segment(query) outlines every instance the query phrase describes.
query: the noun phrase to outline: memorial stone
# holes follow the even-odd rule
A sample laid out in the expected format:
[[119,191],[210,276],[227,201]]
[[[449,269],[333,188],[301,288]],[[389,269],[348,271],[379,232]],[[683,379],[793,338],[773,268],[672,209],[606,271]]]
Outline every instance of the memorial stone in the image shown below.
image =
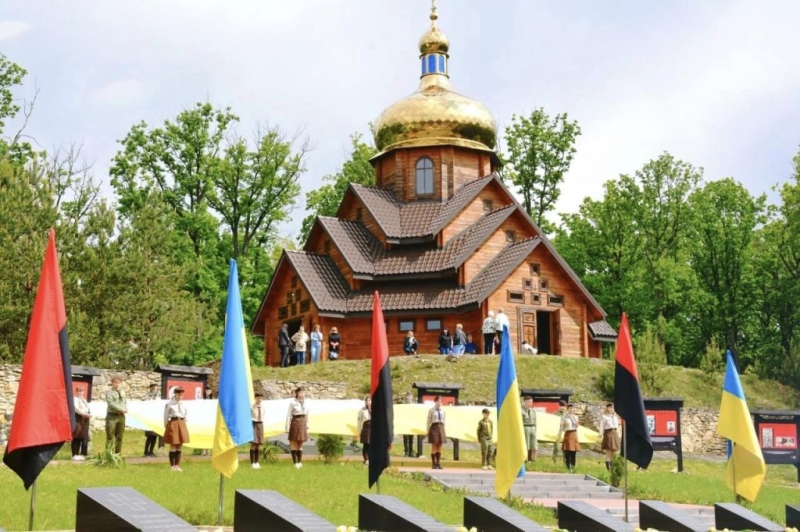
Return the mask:
[[463,521],[464,526],[469,529],[476,528],[478,532],[547,532],[545,528],[510,508],[495,498],[466,496],[464,500]]
[[635,532],[635,527],[619,518],[582,501],[559,501],[557,508],[559,528],[565,529],[574,532]]
[[424,513],[394,497],[381,495],[360,494],[359,499],[359,516],[358,529],[363,530],[386,532],[452,532],[452,527],[443,524]]
[[765,518],[754,512],[735,503],[718,503],[714,505],[715,517],[715,526],[719,529],[744,530],[774,532],[783,532],[786,528]]
[[267,530],[274,532],[333,532],[337,527],[304,507],[276,491],[262,490],[236,490],[234,504],[234,531],[239,532],[253,532]]
[[197,532],[195,527],[130,487],[108,487],[106,488],[79,488],[77,494],[76,521],[76,532],[106,532],[110,531],[121,532]]
[[800,505],[786,505],[786,526],[791,527],[800,528]]
[[645,529],[650,528],[658,530],[667,530],[671,532],[705,532],[709,529],[704,523],[684,511],[678,509],[667,503],[660,501],[639,501],[639,523],[641,528]]

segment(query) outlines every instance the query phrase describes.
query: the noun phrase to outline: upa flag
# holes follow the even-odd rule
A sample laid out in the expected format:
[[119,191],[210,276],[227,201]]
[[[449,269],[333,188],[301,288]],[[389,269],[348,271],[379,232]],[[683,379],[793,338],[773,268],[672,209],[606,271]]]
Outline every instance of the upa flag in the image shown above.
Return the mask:
[[520,401],[520,394],[512,352],[508,326],[504,324],[502,334],[502,343],[497,380],[497,444],[495,490],[499,498],[505,498],[517,478],[523,476],[525,472],[524,465],[527,455],[527,447],[525,442]]
[[615,394],[614,403],[615,411],[625,422],[625,431],[624,436],[627,440],[623,448],[622,455],[635,464],[644,469],[648,467],[652,459],[653,453],[653,447],[650,436],[633,348],[627,316],[624,312],[621,321],[615,357]]
[[749,411],[736,366],[730,351],[728,351],[726,372],[723,389],[717,433],[730,441],[727,469],[727,484],[735,493],[752,502],[756,499],[766,473],[766,466]]
[[70,358],[67,337],[66,311],[55,243],[55,233],[51,228],[33,309],[11,429],[7,446],[2,461],[21,478],[26,489],[34,483],[41,472],[66,441],[71,440],[75,425]]
[[238,468],[238,446],[252,441],[254,436],[250,406],[254,398],[254,394],[241,304],[236,261],[231,258],[223,349],[219,380],[218,405],[212,455],[212,465],[222,475],[231,478]]
[[386,333],[386,328],[378,292],[376,290],[374,298],[372,321],[371,383],[370,387],[371,405],[371,411],[368,484],[370,488],[377,482],[381,474],[390,464],[389,451],[394,438],[393,429],[393,397],[390,372],[388,343]]

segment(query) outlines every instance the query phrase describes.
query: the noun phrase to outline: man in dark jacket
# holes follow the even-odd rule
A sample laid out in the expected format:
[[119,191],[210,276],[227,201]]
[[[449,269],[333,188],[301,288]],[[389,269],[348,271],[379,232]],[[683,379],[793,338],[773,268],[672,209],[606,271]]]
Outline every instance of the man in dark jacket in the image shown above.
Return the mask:
[[288,324],[283,324],[278,337],[278,344],[281,355],[281,367],[288,367],[292,350],[292,343],[288,331]]

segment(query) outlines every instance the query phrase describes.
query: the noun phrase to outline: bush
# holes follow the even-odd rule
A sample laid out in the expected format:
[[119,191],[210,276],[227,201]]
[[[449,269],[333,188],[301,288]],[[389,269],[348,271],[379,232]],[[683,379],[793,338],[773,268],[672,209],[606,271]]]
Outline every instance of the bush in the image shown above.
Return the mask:
[[609,478],[609,482],[613,487],[618,488],[622,482],[624,476],[625,464],[625,460],[622,456],[618,455],[614,457],[611,463]]
[[598,391],[605,400],[613,400],[615,393],[615,363],[609,363],[605,367],[599,375],[596,382],[596,386]]
[[261,456],[264,461],[270,463],[276,463],[279,459],[278,455],[281,453],[281,449],[275,445],[267,444],[262,448],[261,452]]
[[340,435],[321,434],[316,439],[316,444],[318,452],[323,458],[324,461],[327,465],[333,463],[343,456],[345,447],[344,440]]
[[707,344],[705,352],[701,356],[699,368],[703,373],[703,375],[709,384],[717,384],[717,377],[724,371],[725,363],[724,354],[718,345],[715,338],[712,337],[711,341]]
[[114,438],[111,443],[111,445],[106,446],[102,451],[93,455],[89,462],[93,465],[99,467],[118,468],[125,466],[125,461],[121,454],[114,452],[113,448],[116,442]]
[[667,363],[666,349],[663,343],[649,323],[643,335],[637,336],[634,340],[635,356],[640,382],[645,393],[652,395],[658,395],[664,388],[663,376],[661,370]]

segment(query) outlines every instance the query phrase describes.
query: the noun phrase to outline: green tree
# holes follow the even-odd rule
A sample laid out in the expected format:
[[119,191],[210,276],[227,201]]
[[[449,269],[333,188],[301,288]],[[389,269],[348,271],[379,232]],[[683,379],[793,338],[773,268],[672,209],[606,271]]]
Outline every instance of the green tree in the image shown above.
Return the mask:
[[[749,319],[752,307],[748,302],[752,289],[752,248],[751,244],[756,226],[764,222],[763,214],[766,206],[766,196],[755,198],[739,183],[729,178],[707,183],[692,194],[690,201],[693,218],[690,225],[691,261],[700,284],[710,296],[714,303],[708,307],[709,330],[719,334],[738,361],[743,324]],[[710,336],[705,342],[712,341]]]
[[[18,170],[33,157],[33,150],[24,133],[35,104],[36,96],[29,102],[18,103],[19,99],[15,98],[14,89],[22,85],[24,78],[28,73],[25,69],[9,60],[4,54],[0,53],[0,159],[9,161]],[[12,136],[7,134],[6,127],[9,120],[14,120],[19,114],[22,110],[23,124]]]
[[540,107],[528,117],[517,115],[512,115],[512,125],[506,128],[505,133],[507,166],[505,172],[522,196],[524,209],[547,234],[555,228],[544,216],[553,210],[561,192],[560,188],[566,173],[569,169],[575,152],[575,142],[581,131],[577,121],[569,121],[567,113],[559,114],[552,118]]
[[306,207],[309,213],[303,220],[299,240],[301,244],[306,241],[317,216],[335,216],[341,202],[350,183],[371,186],[375,186],[375,172],[370,159],[379,152],[372,146],[362,141],[362,135],[354,132],[350,137],[351,149],[347,160],[337,172],[323,177],[324,184],[319,188],[309,192],[306,197]]

